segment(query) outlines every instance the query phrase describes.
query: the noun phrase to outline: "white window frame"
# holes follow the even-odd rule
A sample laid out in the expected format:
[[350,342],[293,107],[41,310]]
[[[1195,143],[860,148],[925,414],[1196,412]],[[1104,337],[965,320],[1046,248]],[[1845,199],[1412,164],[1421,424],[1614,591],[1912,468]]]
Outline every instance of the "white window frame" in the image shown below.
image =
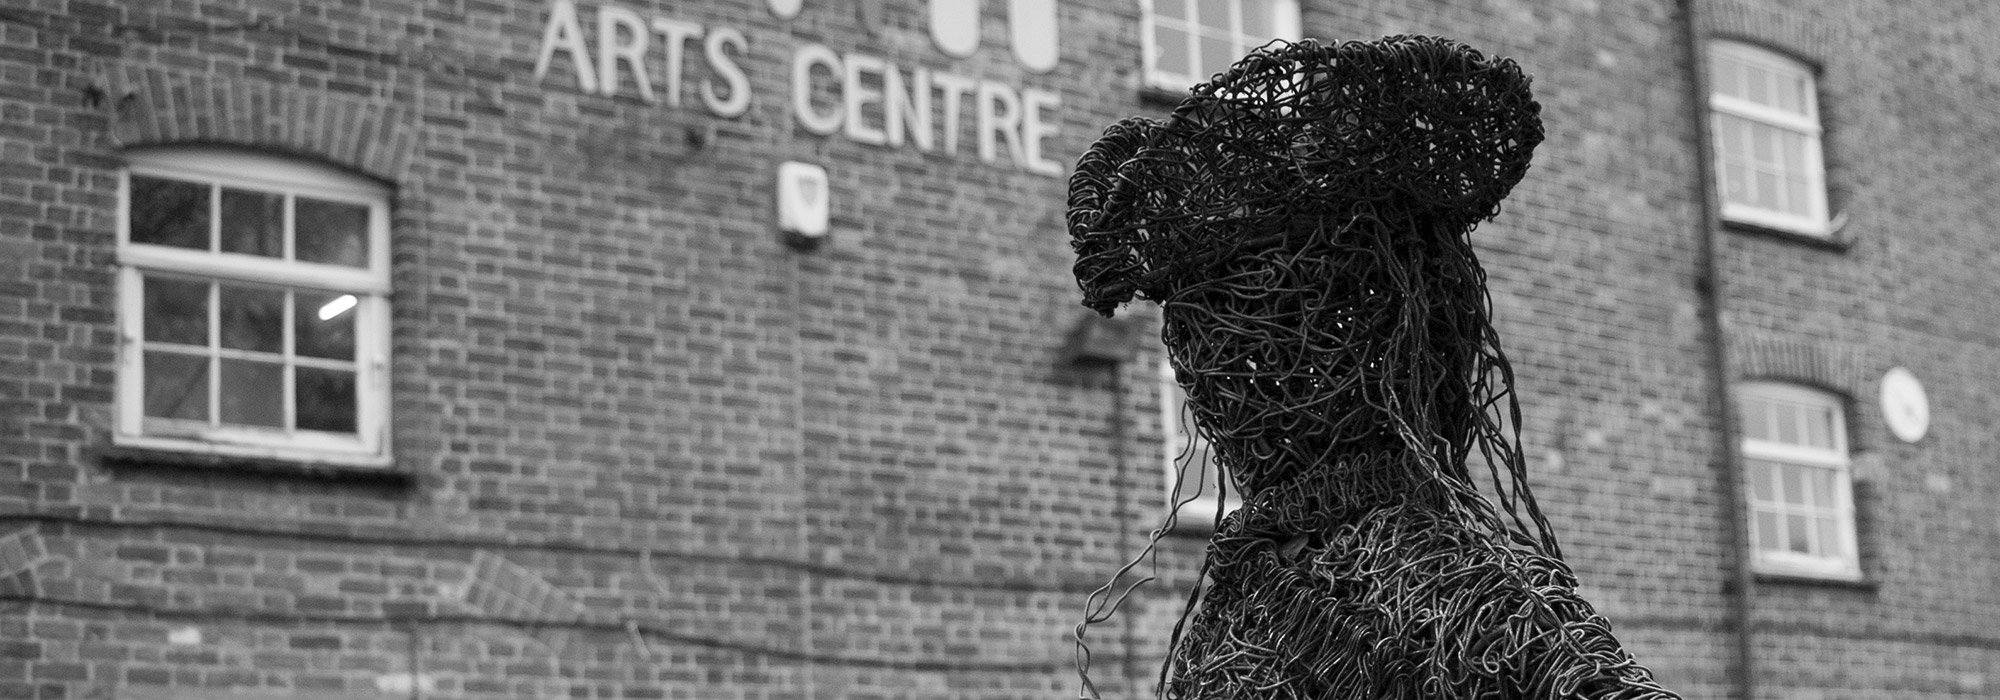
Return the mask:
[[1216,475],[1216,471],[1205,471],[1198,493],[1176,492],[1184,468],[1196,467],[1214,459],[1211,446],[1194,430],[1190,420],[1184,421],[1185,392],[1176,380],[1170,363],[1163,358],[1159,364],[1160,401],[1164,455],[1165,496],[1170,507],[1176,510],[1176,528],[1209,529],[1215,524],[1219,508],[1225,515],[1241,505],[1241,495],[1232,486],[1225,498],[1219,498],[1211,478]]
[[[1797,385],[1773,382],[1746,382],[1736,388],[1738,419],[1742,429],[1741,449],[1745,462],[1746,496],[1749,515],[1746,524],[1754,570],[1760,573],[1853,581],[1861,580],[1852,489],[1852,474],[1845,422],[1845,403],[1833,394]],[[1831,449],[1750,437],[1745,410],[1752,400],[1791,404],[1829,411]],[[1836,518],[1838,556],[1817,556],[1784,549],[1763,549],[1759,540],[1758,516],[1762,513]],[[1780,483],[1769,484],[1770,492],[1779,499],[1759,499],[1755,483],[1748,483],[1759,476],[1748,464],[1750,460],[1832,471],[1833,504],[1799,505],[1783,501]]]
[[[114,444],[125,447],[305,463],[384,468],[391,463],[387,435],[391,417],[388,374],[390,309],[389,240],[389,188],[377,182],[322,165],[231,150],[176,147],[127,153],[127,166],[120,174],[117,224],[118,302],[120,341]],[[227,425],[199,427],[180,421],[144,416],[144,320],[143,275],[341,292],[355,296],[356,432],[352,435],[309,430],[286,430]],[[220,221],[220,187],[301,196],[368,207],[368,268],[279,259],[213,250]],[[131,179],[134,174],[210,185],[210,251],[131,242]],[[286,223],[290,226],[293,197],[285,198]]]
[[[1160,69],[1156,64],[1161,52],[1158,32],[1163,22],[1170,28],[1181,29],[1189,34],[1190,69],[1200,73],[1202,61],[1197,34],[1202,30],[1228,33],[1233,52],[1224,68],[1238,60],[1252,49],[1263,45],[1274,39],[1298,41],[1302,34],[1298,0],[1272,0],[1270,24],[1275,31],[1275,36],[1257,37],[1246,34],[1242,29],[1243,0],[1221,0],[1229,4],[1230,28],[1198,27],[1197,0],[1139,0],[1141,11],[1141,41],[1143,70],[1148,86],[1175,91],[1181,91],[1209,79],[1213,74],[1180,74]],[[1156,3],[1182,3],[1186,19],[1176,19],[1163,16],[1156,12]]]
[[[1709,49],[1710,91],[1709,101],[1713,167],[1718,200],[1722,202],[1722,216],[1726,220],[1818,237],[1831,236],[1822,148],[1822,128],[1817,102],[1817,85],[1815,71],[1811,66],[1778,53],[1745,43],[1718,40],[1711,43]],[[1803,137],[1803,173],[1807,213],[1802,214],[1729,201],[1729,186],[1725,163],[1732,158],[1724,152],[1724,115],[1790,132]],[[1771,71],[1782,77],[1801,80],[1804,88],[1802,112],[1794,112],[1720,93],[1717,72],[1723,61],[1733,61]]]

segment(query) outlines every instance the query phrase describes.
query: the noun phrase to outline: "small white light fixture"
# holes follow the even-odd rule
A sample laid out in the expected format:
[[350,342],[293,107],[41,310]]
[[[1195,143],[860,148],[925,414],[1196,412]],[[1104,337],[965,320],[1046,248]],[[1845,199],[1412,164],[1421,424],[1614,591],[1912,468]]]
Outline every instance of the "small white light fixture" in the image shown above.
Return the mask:
[[780,228],[788,245],[803,250],[813,249],[821,243],[829,231],[830,205],[831,192],[825,168],[814,164],[792,161],[780,164],[777,174],[777,200]]
[[353,295],[342,295],[321,306],[317,312],[318,318],[323,321],[328,321],[354,308],[358,303],[358,299]]
[[1921,440],[1927,432],[1930,420],[1927,396],[1921,384],[1907,368],[1896,367],[1886,372],[1881,381],[1881,404],[1884,420],[1892,433],[1900,440],[1911,443]]

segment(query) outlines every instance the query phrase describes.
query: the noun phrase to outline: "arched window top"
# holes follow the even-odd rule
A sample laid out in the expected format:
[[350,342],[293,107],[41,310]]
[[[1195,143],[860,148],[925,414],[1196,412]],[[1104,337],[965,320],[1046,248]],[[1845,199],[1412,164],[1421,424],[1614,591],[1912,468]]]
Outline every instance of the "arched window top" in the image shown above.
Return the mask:
[[1769,110],[1775,115],[1789,117],[1798,121],[1800,128],[1819,129],[1816,89],[1817,71],[1813,66],[1784,54],[1752,44],[1729,41],[1716,41],[1712,47],[1710,57],[1711,88],[1714,98],[1728,106],[1755,111]]
[[128,164],[139,169],[164,169],[228,180],[258,182],[275,186],[347,193],[361,197],[388,199],[393,188],[379,180],[349,169],[310,159],[285,156],[232,147],[199,145],[149,146],[130,150],[123,154]]
[[1739,400],[1745,440],[1756,440],[1818,450],[1846,452],[1846,439],[1843,416],[1845,400],[1838,394],[1801,384],[1774,382],[1750,382],[1739,386]]

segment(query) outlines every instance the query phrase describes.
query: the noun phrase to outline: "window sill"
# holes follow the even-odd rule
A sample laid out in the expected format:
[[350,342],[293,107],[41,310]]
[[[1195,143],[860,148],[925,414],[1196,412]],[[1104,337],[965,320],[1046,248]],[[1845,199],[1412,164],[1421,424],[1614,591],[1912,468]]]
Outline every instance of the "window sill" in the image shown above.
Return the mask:
[[1151,84],[1142,84],[1138,92],[1139,101],[1142,105],[1162,107],[1169,109],[1177,108],[1190,93],[1189,88],[1182,88],[1178,90]]
[[226,471],[232,473],[282,477],[381,483],[401,486],[413,483],[412,475],[393,468],[388,460],[347,461],[300,459],[190,451],[160,447],[125,444],[100,447],[95,454],[106,467],[187,469]]
[[1764,225],[1741,220],[1724,219],[1722,223],[1725,230],[1741,234],[1766,237],[1786,242],[1842,253],[1850,249],[1855,241],[1851,236],[1842,235],[1842,228],[1835,228],[1827,235],[1814,235],[1794,230]]
[[1753,574],[1755,583],[1795,587],[1817,587],[1872,592],[1879,590],[1879,582],[1865,577],[1851,578],[1790,572],[1758,571]]

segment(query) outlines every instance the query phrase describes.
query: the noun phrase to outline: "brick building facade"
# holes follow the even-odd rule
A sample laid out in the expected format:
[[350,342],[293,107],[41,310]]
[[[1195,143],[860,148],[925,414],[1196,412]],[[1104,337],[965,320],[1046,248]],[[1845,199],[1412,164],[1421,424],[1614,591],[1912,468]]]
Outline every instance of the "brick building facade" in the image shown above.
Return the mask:
[[[951,24],[954,1],[186,0],[9,0],[0,10],[0,549],[0,698],[1024,698],[1076,692],[1070,633],[1085,600],[1160,524],[1169,479],[1158,348],[1141,339],[1117,362],[1079,362],[1068,339],[1082,321],[1061,223],[1067,165],[1111,120],[1169,109],[1162,76],[1206,73],[1211,43],[1161,49],[1202,19],[1153,2],[986,2],[972,25]],[[1476,232],[1520,390],[1534,485],[1590,598],[1663,682],[1693,698],[1973,698],[2000,695],[2000,478],[1992,467],[2000,414],[2000,284],[1986,273],[1999,183],[2000,12],[1981,2],[1658,0],[1427,2],[1232,1],[1233,25],[1333,40],[1434,32],[1519,61],[1533,77],[1550,136],[1502,215]],[[1193,529],[1165,537],[1157,584],[1091,633],[1094,678],[1108,698],[1143,695],[1203,544]],[[824,167],[831,225],[815,246],[781,235],[774,183],[786,161]],[[1145,339],[1157,317],[1134,306],[1121,323]],[[1897,367],[1921,381],[1922,400],[1887,376]]]

